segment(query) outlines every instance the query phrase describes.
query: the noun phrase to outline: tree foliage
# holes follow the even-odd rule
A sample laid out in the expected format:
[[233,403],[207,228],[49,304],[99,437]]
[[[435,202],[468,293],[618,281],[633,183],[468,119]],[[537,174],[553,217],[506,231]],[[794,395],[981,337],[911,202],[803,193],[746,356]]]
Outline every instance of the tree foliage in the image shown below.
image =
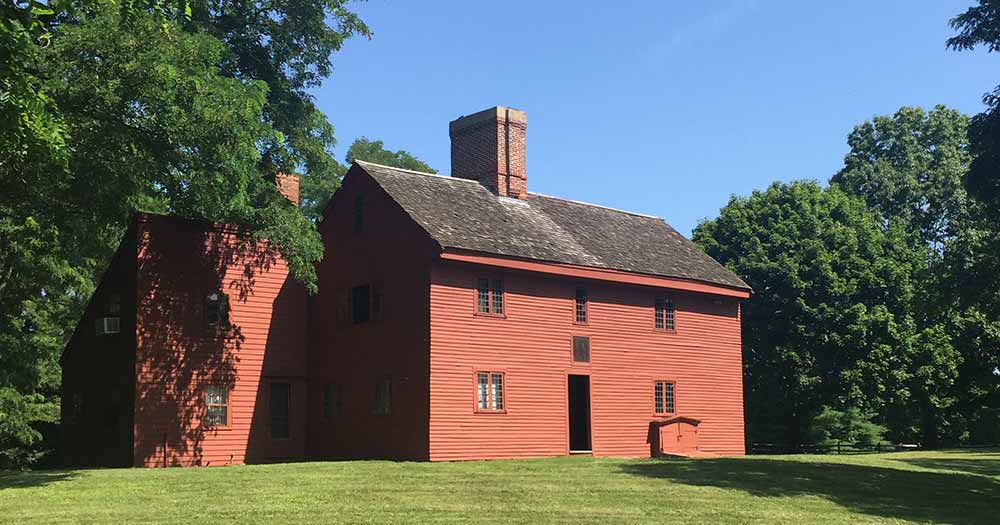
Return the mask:
[[816,434],[816,441],[830,445],[852,444],[861,448],[873,448],[881,442],[886,432],[886,428],[873,422],[871,414],[864,414],[856,408],[851,407],[841,411],[824,406],[814,420],[813,430]]
[[[983,99],[987,109],[972,119],[970,130],[971,143],[974,156],[966,181],[969,192],[989,208],[995,224],[1000,224],[1000,85],[992,92],[984,95]],[[947,40],[947,47],[957,50],[970,50],[980,45],[986,47],[989,53],[1000,50],[1000,0],[980,0],[979,5],[971,7],[966,11],[951,20],[951,26],[959,32]]]
[[861,197],[886,222],[898,223],[910,234],[938,250],[969,226],[968,200],[963,185],[963,178],[968,169],[970,159],[967,128],[969,119],[963,113],[939,105],[927,113],[922,108],[904,107],[891,116],[879,116],[854,128],[848,138],[849,152],[844,159],[844,166],[830,181],[847,193]]
[[[434,169],[405,150],[392,151],[385,148],[383,141],[379,140],[371,140],[365,137],[360,137],[351,144],[345,156],[345,160],[349,165],[357,159],[395,167],[431,173],[438,173]],[[301,189],[301,207],[305,215],[315,222],[320,220],[324,209],[330,198],[339,186],[340,181],[348,168],[342,164],[336,162],[336,166],[331,175],[326,177],[314,176],[303,179]]]
[[[909,309],[925,335],[920,341],[928,361],[915,372],[925,377],[928,407],[924,440],[934,443],[937,435],[948,441],[981,440],[984,436],[970,427],[967,415],[995,397],[997,382],[995,373],[998,362],[997,341],[991,336],[1000,326],[983,314],[980,305],[966,299],[981,279],[970,268],[984,250],[983,239],[988,235],[989,225],[983,221],[983,207],[968,196],[963,183],[972,161],[968,136],[969,117],[939,105],[928,113],[916,108],[902,108],[893,115],[878,117],[855,128],[849,138],[850,152],[845,159],[845,166],[830,182],[847,192],[864,199],[885,225],[897,225],[908,231],[907,239],[914,250],[929,248],[915,276],[916,295]],[[941,375],[954,376],[956,382],[949,388],[933,389],[929,383],[946,384]],[[955,349],[953,353],[941,351],[949,346]]]
[[[979,303],[967,301],[966,291],[977,284],[969,278],[996,280],[970,270],[981,255],[989,229],[979,203],[968,197],[963,182],[973,158],[969,148],[968,117],[940,105],[927,113],[919,108],[902,108],[893,115],[877,117],[856,127],[848,137],[849,150],[842,169],[832,177],[828,190],[810,183],[777,184],[746,199],[733,199],[717,219],[700,224],[694,236],[711,254],[744,276],[756,291],[744,313],[744,349],[752,439],[764,441],[783,439],[795,445],[817,423],[822,406],[859,409],[887,427],[890,439],[934,446],[941,443],[986,442],[998,433],[997,404],[1000,324]],[[785,436],[775,436],[771,429],[787,429]]]
[[[0,112],[0,309],[0,386],[24,396],[41,395],[47,404],[56,402],[59,380],[57,358],[101,272],[106,265],[132,211],[141,210],[236,224],[243,228],[246,242],[262,241],[288,261],[293,276],[315,289],[314,263],[322,253],[315,225],[274,189],[275,172],[306,170],[306,176],[323,176],[337,163],[332,159],[333,129],[306,91],[331,73],[330,56],[349,36],[369,34],[363,23],[341,1],[188,3],[151,1],[123,2],[18,3],[0,13]],[[33,403],[8,403],[9,410],[25,409]],[[31,421],[26,412],[17,421]]]
[[[968,193],[979,206],[976,214],[982,226],[976,232],[962,237],[955,243],[949,263],[954,288],[961,303],[969,312],[962,324],[970,344],[966,353],[968,364],[963,372],[963,396],[958,411],[969,435],[975,440],[1000,440],[1000,340],[1000,268],[1000,86],[983,96],[985,110],[972,118],[969,128],[970,153],[974,156],[964,181]],[[1000,2],[993,0],[981,0],[951,20],[951,25],[958,33],[946,41],[949,48],[962,51],[982,46],[990,53],[1000,50]]]
[[734,197],[714,220],[699,223],[693,238],[711,255],[744,278],[755,290],[743,313],[743,345],[751,439],[758,441],[783,441],[797,447],[808,439],[814,420],[823,405],[852,406],[875,415],[889,426],[895,440],[920,438],[925,429],[919,422],[925,418],[934,419],[934,410],[951,402],[943,393],[954,382],[956,355],[939,326],[922,327],[910,309],[916,292],[915,278],[926,252],[912,247],[904,227],[884,224],[861,199],[847,195],[837,187],[823,189],[817,182],[777,183],[746,198]]

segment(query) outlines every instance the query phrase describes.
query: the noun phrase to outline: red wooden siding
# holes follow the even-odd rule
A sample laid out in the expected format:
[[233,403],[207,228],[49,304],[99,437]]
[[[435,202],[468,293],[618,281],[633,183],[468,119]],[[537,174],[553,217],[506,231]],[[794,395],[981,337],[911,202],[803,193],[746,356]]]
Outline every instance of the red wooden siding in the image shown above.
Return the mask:
[[[264,253],[257,245],[238,250],[232,232],[219,227],[164,217],[140,216],[138,261],[136,391],[134,437],[134,461],[136,465],[208,465],[300,459],[304,457],[306,438],[305,338],[306,296],[302,287],[291,280],[284,262]],[[268,388],[270,381],[291,382],[290,438],[271,439]],[[207,429],[201,420],[205,412],[204,387],[212,383],[230,386],[229,427]],[[222,337],[207,327],[205,317],[206,297],[219,290],[229,294],[231,333]]]
[[[735,298],[643,286],[582,280],[447,261],[435,264],[431,270],[430,371],[430,460],[445,460],[556,455],[568,454],[567,374],[590,375],[592,450],[596,456],[650,456],[650,423],[663,418],[654,415],[653,381],[668,380],[676,382],[676,414],[700,419],[699,446],[702,451],[724,454],[744,454],[739,304]],[[477,414],[474,410],[473,370],[504,371],[506,405],[504,414]],[[506,290],[504,318],[474,315],[474,292],[476,277],[503,275]],[[653,307],[655,297],[670,296],[676,305],[676,333],[665,333],[654,330]],[[590,336],[590,363],[572,362],[572,336]],[[588,324],[574,324],[574,302],[578,286],[588,291]]]
[[[334,199],[321,226],[325,248],[324,258],[318,268],[320,291],[311,304],[309,367],[310,397],[310,456],[317,458],[368,458],[427,459],[428,413],[428,334],[429,318],[428,295],[428,262],[434,255],[426,235],[368,178],[349,174]],[[383,302],[381,319],[374,318],[365,324],[353,324],[348,299],[351,287],[368,283],[381,290]],[[391,378],[391,414],[374,415],[376,383],[384,378]],[[329,418],[324,416],[323,385],[329,385],[334,406],[338,390],[343,392],[341,412],[331,405]],[[360,232],[354,232],[355,201],[359,195],[362,199],[362,227]]]

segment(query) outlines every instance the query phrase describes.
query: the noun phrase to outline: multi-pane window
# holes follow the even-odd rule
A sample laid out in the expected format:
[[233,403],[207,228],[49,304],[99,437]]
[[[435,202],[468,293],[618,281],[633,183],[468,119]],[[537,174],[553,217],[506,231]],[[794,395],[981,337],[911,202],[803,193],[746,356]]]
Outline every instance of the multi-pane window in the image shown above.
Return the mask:
[[205,388],[205,402],[206,408],[204,424],[211,427],[224,426],[228,426],[228,388],[222,385],[210,385]]
[[271,437],[274,439],[288,439],[290,435],[290,397],[291,385],[288,383],[270,383],[270,417]]
[[671,381],[656,381],[654,385],[654,399],[655,413],[658,415],[667,415],[675,413],[675,384]]
[[573,336],[573,362],[579,362],[590,363],[590,341],[589,337],[577,336]]
[[588,299],[586,290],[582,288],[576,288],[575,305],[575,322],[581,324],[587,323],[588,319]]
[[351,308],[352,322],[356,324],[366,323],[370,320],[371,314],[370,304],[371,302],[371,292],[370,285],[366,284],[353,287],[351,290]]
[[363,228],[364,218],[364,195],[357,195],[354,200],[353,219],[353,228],[354,232],[361,232]]
[[118,294],[111,294],[108,300],[108,315],[112,317],[119,316],[121,311],[121,296]]
[[656,299],[655,304],[655,327],[657,330],[670,331],[675,331],[675,306],[672,301],[665,299]]
[[229,325],[229,300],[227,294],[218,292],[207,295],[206,302],[206,323],[210,329],[221,328],[227,328]]
[[378,380],[375,386],[375,395],[373,413],[376,415],[391,415],[391,378],[386,377]]
[[489,314],[502,315],[504,312],[504,293],[503,280],[498,278],[493,279],[483,278],[478,278],[477,283],[476,294],[477,312],[481,314]]
[[477,411],[503,411],[505,406],[504,389],[504,376],[502,372],[477,372],[476,377],[477,399]]

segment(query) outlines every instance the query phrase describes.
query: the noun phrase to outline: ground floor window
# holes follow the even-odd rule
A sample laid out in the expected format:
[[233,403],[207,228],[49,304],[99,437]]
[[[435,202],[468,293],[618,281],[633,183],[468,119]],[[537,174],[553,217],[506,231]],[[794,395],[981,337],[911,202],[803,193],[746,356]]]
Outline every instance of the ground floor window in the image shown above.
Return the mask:
[[656,415],[670,415],[675,413],[675,384],[671,381],[655,381],[654,388],[654,407]]
[[482,412],[501,412],[505,410],[504,383],[504,374],[501,372],[476,372],[477,411]]
[[287,383],[276,382],[270,384],[270,417],[271,437],[274,439],[288,439],[290,436],[290,395],[291,385]]
[[211,427],[221,427],[228,426],[229,420],[229,403],[228,388],[223,385],[210,385],[205,388],[205,401],[206,409],[204,421],[205,425]]
[[332,413],[332,385],[328,383],[323,385],[322,394],[322,414],[324,418],[330,418]]
[[335,413],[338,416],[342,415],[343,411],[343,403],[344,393],[342,384],[338,384],[336,387]]
[[385,377],[380,379],[376,382],[373,414],[378,415],[384,416],[391,415],[391,398],[392,394],[391,383],[391,377]]

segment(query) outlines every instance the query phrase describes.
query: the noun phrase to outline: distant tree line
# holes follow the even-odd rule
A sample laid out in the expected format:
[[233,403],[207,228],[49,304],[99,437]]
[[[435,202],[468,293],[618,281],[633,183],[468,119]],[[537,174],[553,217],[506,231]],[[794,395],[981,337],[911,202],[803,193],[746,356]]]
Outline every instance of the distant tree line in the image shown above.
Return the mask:
[[[883,434],[887,440],[926,446],[1000,443],[1000,88],[983,96],[987,110],[972,118],[940,105],[929,111],[908,107],[861,124],[850,133],[844,167],[823,184],[810,180],[776,183],[747,197],[733,197],[717,218],[699,223],[693,240],[752,285],[754,294],[743,310],[743,343],[748,441],[760,443],[781,443],[795,449],[818,440],[829,440],[832,427],[856,429],[839,435],[864,436],[864,442]],[[980,45],[1000,51],[1000,0],[983,0],[950,22],[958,34],[946,42],[949,49],[968,50]]]

